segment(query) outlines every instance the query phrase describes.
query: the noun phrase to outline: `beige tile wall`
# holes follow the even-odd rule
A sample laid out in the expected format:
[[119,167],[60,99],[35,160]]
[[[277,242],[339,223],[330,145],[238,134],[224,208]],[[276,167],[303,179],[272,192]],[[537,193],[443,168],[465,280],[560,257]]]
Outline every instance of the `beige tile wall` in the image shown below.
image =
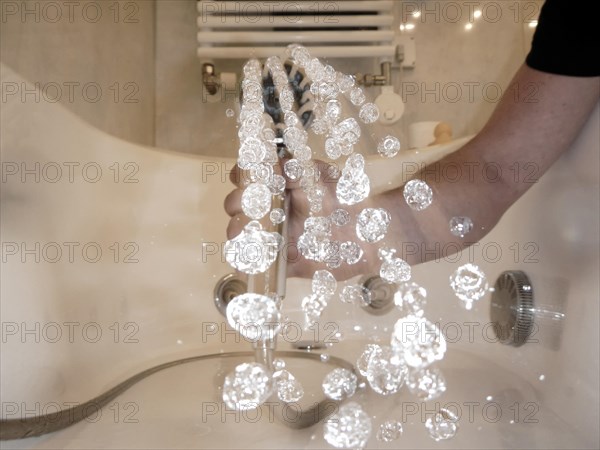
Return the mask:
[[19,1],[2,0],[0,25],[1,29],[1,60],[32,83],[39,83],[41,94],[39,99],[23,91],[20,86],[2,85],[4,95],[20,95],[23,101],[58,101],[91,124],[117,137],[148,145],[154,145],[154,111],[155,107],[154,40],[155,11],[153,1],[117,1],[53,2],[33,0]]

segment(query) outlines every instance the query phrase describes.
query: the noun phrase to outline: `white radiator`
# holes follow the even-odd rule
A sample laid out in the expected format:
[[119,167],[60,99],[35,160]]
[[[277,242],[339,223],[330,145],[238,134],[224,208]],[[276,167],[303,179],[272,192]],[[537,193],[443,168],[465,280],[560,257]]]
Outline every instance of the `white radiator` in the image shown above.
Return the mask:
[[393,22],[393,0],[331,1],[300,0],[290,1],[220,1],[198,0],[197,5],[199,15],[197,19],[198,29],[197,38],[199,45],[197,53],[200,58],[215,59],[261,58],[280,54],[283,47],[291,43],[304,44],[314,57],[395,57]]

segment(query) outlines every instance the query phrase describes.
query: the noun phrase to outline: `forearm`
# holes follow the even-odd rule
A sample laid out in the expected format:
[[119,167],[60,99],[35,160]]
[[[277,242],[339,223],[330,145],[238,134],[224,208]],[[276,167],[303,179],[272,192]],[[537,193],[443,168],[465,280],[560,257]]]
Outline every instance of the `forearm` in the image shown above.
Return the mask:
[[[389,243],[411,264],[442,257],[481,239],[491,230],[505,212],[552,164],[570,146],[598,100],[599,90],[599,78],[586,78],[559,76],[536,71],[524,65],[517,73],[487,124],[469,144],[426,169],[417,177],[427,182],[433,191],[434,199],[430,207],[420,212],[413,211],[405,204],[401,188],[382,194],[377,202],[392,213]],[[466,216],[472,219],[475,228],[464,238],[457,238],[450,233],[449,220],[455,216]],[[528,97],[517,94],[526,91],[535,93]]]

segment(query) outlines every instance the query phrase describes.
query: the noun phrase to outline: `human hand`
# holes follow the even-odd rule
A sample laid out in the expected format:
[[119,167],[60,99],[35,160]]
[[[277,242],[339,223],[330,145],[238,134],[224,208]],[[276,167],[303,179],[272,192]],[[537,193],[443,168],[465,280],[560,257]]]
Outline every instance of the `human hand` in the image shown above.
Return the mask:
[[[343,262],[339,268],[328,269],[325,264],[304,258],[297,247],[298,240],[304,230],[304,222],[310,216],[310,204],[305,194],[297,181],[291,181],[286,177],[286,194],[289,198],[289,207],[286,219],[288,223],[288,238],[285,257],[287,262],[287,273],[289,277],[311,278],[316,270],[325,269],[330,270],[337,280],[341,281],[360,274],[371,273],[373,261],[377,261],[376,247],[366,244],[357,239],[353,219],[366,206],[363,201],[360,205],[349,206],[340,204],[336,196],[336,187],[337,177],[331,173],[335,167],[321,161],[316,161],[314,166],[319,176],[319,185],[324,191],[322,211],[315,216],[328,216],[336,209],[341,208],[349,212],[350,218],[350,223],[340,227],[332,225],[332,233],[331,240],[342,242],[350,241],[355,242],[361,247],[364,253],[361,259],[356,264],[350,265]],[[224,204],[225,210],[231,218],[227,228],[227,238],[231,239],[238,235],[250,220],[243,212],[241,206],[241,198],[244,187],[249,183],[247,172],[235,167],[230,174],[230,179],[236,187],[226,198]],[[282,173],[281,166],[276,166],[276,172]]]

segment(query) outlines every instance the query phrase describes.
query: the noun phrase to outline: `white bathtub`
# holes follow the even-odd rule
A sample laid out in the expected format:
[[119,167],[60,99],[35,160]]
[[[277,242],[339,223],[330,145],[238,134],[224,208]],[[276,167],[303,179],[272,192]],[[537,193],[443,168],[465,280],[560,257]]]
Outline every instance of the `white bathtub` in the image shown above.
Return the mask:
[[[233,161],[186,156],[127,143],[96,130],[57,104],[25,103],[13,99],[3,104],[2,125],[2,273],[2,419],[30,417],[85,402],[144,369],[180,358],[251,349],[249,344],[225,332],[225,323],[212,302],[214,283],[230,270],[220,257],[227,219],[221,203],[231,188],[226,175]],[[599,246],[598,107],[581,136],[570,151],[508,213],[488,237],[459,260],[432,262],[414,268],[414,280],[428,288],[427,316],[440,324],[452,343],[442,364],[449,390],[437,403],[460,410],[460,429],[454,439],[437,444],[428,437],[422,422],[433,406],[417,403],[407,394],[384,398],[363,390],[357,394],[376,425],[389,417],[404,420],[404,436],[392,445],[370,439],[368,448],[575,448],[599,448],[599,366],[598,301]],[[214,357],[172,367],[145,378],[86,419],[63,430],[38,437],[1,442],[3,448],[325,448],[321,425],[297,431],[268,416],[224,414],[217,389],[235,359]],[[496,343],[489,327],[489,298],[484,299],[469,313],[460,307],[448,284],[448,275],[464,260],[480,265],[492,283],[504,270],[521,269],[531,276],[537,302],[548,306],[564,303],[565,320],[551,324],[546,315],[536,330],[538,340],[517,348]],[[366,341],[387,335],[396,317],[376,318],[359,309],[347,309],[340,302],[328,308],[321,333],[342,332],[343,340],[325,351],[354,363]],[[307,402],[318,400],[321,373],[328,368],[323,363],[288,361],[305,385]],[[300,298],[310,288],[305,280],[290,280],[285,307],[290,318],[299,317]],[[3,65],[2,81],[24,81]],[[447,147],[419,157],[432,159],[458,147]],[[280,349],[290,349],[295,336],[280,340]],[[395,172],[389,165],[387,173],[378,177],[382,186]],[[382,166],[375,161],[370,170],[381,175]],[[22,162],[30,170],[22,183]]]

